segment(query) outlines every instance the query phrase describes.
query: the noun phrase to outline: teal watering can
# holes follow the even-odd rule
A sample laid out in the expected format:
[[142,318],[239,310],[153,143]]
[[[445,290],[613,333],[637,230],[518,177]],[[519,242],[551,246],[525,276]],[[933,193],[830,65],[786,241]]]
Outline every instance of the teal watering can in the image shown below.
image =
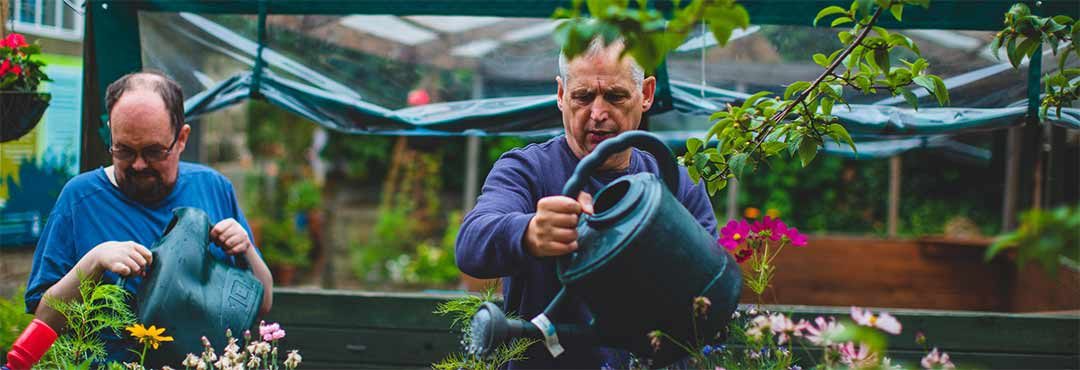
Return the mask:
[[230,328],[237,338],[254,324],[262,299],[263,285],[256,279],[248,268],[234,266],[213,256],[210,251],[209,231],[211,227],[210,219],[204,211],[193,208],[179,208],[173,211],[173,218],[161,238],[150,249],[153,255],[148,277],[142,282],[136,296],[137,321],[145,326],[153,325],[167,329],[164,335],[172,336],[174,340],[147,354],[147,368],[181,364],[187,353],[200,354],[203,350],[200,338],[205,335],[217,349],[226,346],[225,331]]
[[[654,330],[660,330],[683,343],[693,343],[695,329],[707,341],[720,341],[712,336],[725,329],[737,305],[743,280],[738,265],[727,253],[717,247],[716,240],[672,194],[678,189],[678,171],[671,152],[655,135],[640,131],[632,131],[604,141],[580,162],[564,188],[562,194],[575,199],[587,180],[608,157],[633,146],[651,153],[658,161],[662,178],[650,173],[640,173],[624,176],[608,184],[595,195],[593,215],[582,214],[578,227],[578,250],[557,259],[557,275],[563,287],[542,314],[530,321],[511,320],[494,304],[485,304],[472,318],[469,351],[485,355],[502,343],[521,336],[541,339],[555,357],[562,351],[559,339],[628,350],[641,358],[652,358],[654,366],[663,367],[687,356],[684,351],[667,341],[655,352],[647,335]],[[552,314],[571,294],[584,302],[594,319],[588,325],[559,323]],[[708,298],[711,304],[705,315],[693,319],[693,299],[700,296]]]

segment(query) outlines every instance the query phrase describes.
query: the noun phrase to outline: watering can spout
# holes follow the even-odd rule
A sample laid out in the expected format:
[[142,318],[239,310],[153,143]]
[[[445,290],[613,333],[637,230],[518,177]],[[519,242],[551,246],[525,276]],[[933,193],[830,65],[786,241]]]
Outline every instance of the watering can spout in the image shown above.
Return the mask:
[[[485,302],[470,321],[470,336],[468,353],[483,356],[491,354],[499,345],[509,343],[518,338],[544,340],[545,336],[539,327],[532,322],[519,319],[509,318],[495,303]],[[596,343],[596,333],[592,328],[586,325],[568,324],[559,324],[554,327],[564,342]]]

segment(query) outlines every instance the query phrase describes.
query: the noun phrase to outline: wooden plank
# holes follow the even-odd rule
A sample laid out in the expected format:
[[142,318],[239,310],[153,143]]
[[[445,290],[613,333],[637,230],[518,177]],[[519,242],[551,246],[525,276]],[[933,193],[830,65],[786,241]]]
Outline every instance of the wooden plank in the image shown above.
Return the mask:
[[290,289],[276,288],[274,296],[274,306],[267,319],[294,325],[318,327],[330,324],[338,328],[390,328],[408,330],[448,330],[451,322],[446,318],[433,314],[436,304],[456,296],[407,293],[375,293],[351,291]]
[[425,367],[443,358],[450,353],[460,351],[460,337],[448,330],[439,332],[396,329],[340,329],[333,323],[325,327],[298,326],[283,322],[287,331],[287,338],[280,348],[299,349],[305,361],[339,364],[359,364],[383,366],[402,366]]

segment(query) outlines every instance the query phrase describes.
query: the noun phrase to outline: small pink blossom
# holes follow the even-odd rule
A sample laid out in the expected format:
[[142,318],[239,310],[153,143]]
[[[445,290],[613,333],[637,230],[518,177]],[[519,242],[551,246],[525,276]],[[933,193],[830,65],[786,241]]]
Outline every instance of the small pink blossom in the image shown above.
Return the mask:
[[11,33],[5,38],[0,41],[0,47],[5,47],[13,49],[24,47],[28,46],[24,36],[20,34],[16,33]]
[[802,336],[802,332],[808,325],[805,320],[801,320],[797,323],[793,322],[790,318],[782,314],[774,314],[769,317],[771,331],[777,336],[778,344],[783,344],[789,342],[793,337]]
[[795,227],[786,229],[785,235],[790,241],[793,246],[799,247],[807,245],[807,237],[799,232]]
[[851,306],[851,316],[854,321],[860,325],[877,328],[888,333],[895,335],[899,335],[902,329],[901,323],[896,318],[885,312],[881,312],[880,315],[875,315],[870,311]]
[[869,345],[861,344],[857,346],[852,342],[847,342],[840,346],[840,362],[854,369],[877,368],[876,354],[870,351]]
[[926,369],[955,369],[955,365],[951,362],[948,354],[944,352],[939,352],[938,348],[932,348],[934,349],[921,360],[922,367]]
[[813,344],[820,346],[827,346],[833,344],[830,338],[830,336],[843,330],[843,325],[838,323],[833,317],[826,319],[820,316],[815,319],[813,324],[806,325],[805,330],[805,338]]

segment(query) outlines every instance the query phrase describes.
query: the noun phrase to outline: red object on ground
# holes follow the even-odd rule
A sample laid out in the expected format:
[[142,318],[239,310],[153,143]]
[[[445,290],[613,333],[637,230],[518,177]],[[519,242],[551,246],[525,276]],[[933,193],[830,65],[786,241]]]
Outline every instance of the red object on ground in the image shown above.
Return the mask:
[[408,105],[413,106],[424,105],[430,103],[431,99],[429,93],[424,89],[416,89],[409,92],[407,97],[407,101]]
[[57,338],[57,333],[50,327],[42,321],[34,318],[33,320],[21,334],[14,343],[9,353],[6,366],[12,370],[23,370],[30,369],[48,350]]

